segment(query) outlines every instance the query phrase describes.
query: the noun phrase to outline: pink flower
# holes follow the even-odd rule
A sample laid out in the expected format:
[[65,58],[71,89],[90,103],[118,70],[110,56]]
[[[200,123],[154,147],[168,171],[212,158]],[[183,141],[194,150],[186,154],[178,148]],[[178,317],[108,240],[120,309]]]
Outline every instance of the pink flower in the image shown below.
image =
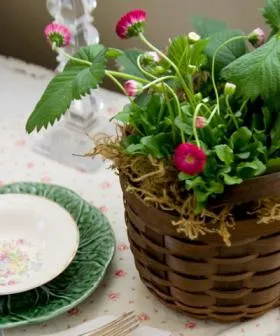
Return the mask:
[[118,251],[125,251],[129,250],[129,246],[128,245],[124,243],[119,243],[117,247]]
[[196,123],[195,121],[196,128],[203,128],[207,125],[207,121],[204,117],[200,116],[196,117]]
[[260,28],[256,28],[249,34],[248,39],[253,46],[257,48],[264,44],[265,40],[265,32]]
[[127,13],[123,16],[121,18],[118,22],[116,26],[116,34],[122,39],[126,39],[135,36],[137,36],[144,31],[144,24],[146,20],[147,15],[145,11],[140,9],[136,9]]
[[185,323],[185,328],[188,329],[192,329],[196,328],[196,323],[194,322],[189,322]]
[[109,211],[107,210],[109,210],[107,206],[103,205],[104,206],[100,206],[99,209],[102,213],[105,213]]
[[65,26],[57,23],[50,23],[52,24],[48,24],[45,28],[44,33],[49,43],[52,45],[54,44],[57,47],[64,47],[70,44],[71,37],[71,33],[69,29]]
[[125,277],[127,273],[123,270],[121,269],[115,271],[115,276],[118,278]]
[[191,143],[182,143],[175,149],[174,162],[175,165],[178,170],[187,174],[192,175],[196,175],[203,171],[207,159],[206,155],[202,149]]
[[119,299],[120,298],[120,294],[116,292],[110,292],[108,295],[109,299],[113,301],[115,301]]
[[142,84],[134,80],[129,80],[125,82],[124,86],[127,96],[135,97],[136,96],[142,92],[142,88],[143,88]]
[[68,316],[78,316],[80,313],[79,309],[76,307],[75,307],[71,309],[67,312]]
[[140,314],[137,316],[138,321],[145,321],[150,320],[150,316],[148,314],[144,313]]

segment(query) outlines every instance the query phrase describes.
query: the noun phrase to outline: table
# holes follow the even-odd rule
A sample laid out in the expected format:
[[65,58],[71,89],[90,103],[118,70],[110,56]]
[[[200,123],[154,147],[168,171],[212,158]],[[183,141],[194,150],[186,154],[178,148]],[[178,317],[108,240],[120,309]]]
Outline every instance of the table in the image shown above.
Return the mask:
[[[76,308],[47,323],[6,330],[4,336],[38,336],[60,331],[102,315],[117,315],[127,311],[134,310],[142,322],[151,326],[176,332],[178,336],[204,336],[207,332],[207,336],[216,336],[230,326],[204,321],[198,321],[173,312],[165,307],[149,293],[139,279],[128,244],[123,214],[122,196],[117,177],[112,172],[104,167],[93,174],[88,174],[60,164],[38,154],[31,150],[32,137],[26,135],[24,128],[25,121],[49,80],[54,74],[50,71],[34,65],[29,65],[17,60],[0,57],[0,111],[1,115],[0,132],[0,185],[17,181],[38,181],[57,184],[71,188],[81,196],[96,206],[107,216],[111,223],[117,239],[117,252],[105,279],[96,292],[88,299]],[[119,110],[126,102],[126,98],[118,94],[100,88],[99,92],[105,103],[105,114],[110,117]],[[240,330],[243,334],[244,329],[240,324]]]

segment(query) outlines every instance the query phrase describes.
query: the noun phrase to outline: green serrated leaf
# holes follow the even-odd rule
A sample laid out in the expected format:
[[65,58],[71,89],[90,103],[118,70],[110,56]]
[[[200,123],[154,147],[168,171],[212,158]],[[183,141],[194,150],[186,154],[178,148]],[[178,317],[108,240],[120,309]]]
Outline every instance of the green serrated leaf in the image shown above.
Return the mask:
[[114,119],[123,123],[126,124],[129,122],[130,112],[130,108],[125,106],[122,111],[121,111],[114,116],[113,119]]
[[215,33],[223,31],[227,29],[227,26],[225,22],[217,20],[207,18],[197,15],[196,15],[191,18],[191,23],[197,33],[203,38],[209,37]]
[[280,4],[279,0],[268,0],[267,3],[267,4],[261,11],[263,15],[266,20],[266,23],[270,25],[272,29],[272,30],[279,31],[280,29]]
[[226,185],[233,185],[242,183],[243,181],[242,179],[236,176],[231,176],[227,174],[223,174],[224,181]]
[[242,127],[233,133],[230,139],[230,143],[232,148],[233,148],[234,152],[237,152],[242,151],[243,148],[248,144],[252,137],[252,132],[246,127]]
[[194,178],[195,177],[182,172],[181,171],[178,175],[178,179],[181,181],[185,181],[185,180]]
[[235,154],[236,157],[240,159],[245,160],[249,158],[251,153],[249,152],[245,152],[241,153]]
[[280,104],[279,96],[280,88],[280,41],[275,35],[265,44],[252,52],[245,55],[236,60],[224,69],[221,74],[223,78],[237,85],[238,93],[246,99],[254,100],[260,96],[269,102],[270,106],[278,107]]
[[117,65],[120,70],[128,74],[142,78],[145,78],[145,76],[138,67],[137,64],[137,60],[139,56],[139,55],[143,54],[143,52],[137,49],[132,49],[124,51],[124,52],[121,56],[117,57]]
[[115,58],[119,57],[125,53],[121,50],[116,48],[107,48],[105,53],[106,57],[111,58]]
[[255,161],[249,162],[244,162],[240,163],[237,167],[237,171],[239,176],[244,179],[261,175],[262,174],[266,171],[266,166],[258,159],[253,160]]
[[280,172],[280,158],[273,158],[275,159],[270,159],[267,164],[267,173],[269,173]]
[[67,72],[67,71],[76,72],[76,75],[73,81],[72,92],[72,99],[79,99],[83,96],[89,94],[91,90],[97,88],[98,84],[102,82],[105,75],[105,57],[106,49],[101,45],[96,44],[81,48],[73,57],[86,61],[93,63],[91,66],[84,65],[84,69],[81,69],[81,66],[75,61],[70,60],[67,64],[64,71]]
[[[237,59],[246,53],[246,45],[244,39],[239,39],[241,40],[236,40],[226,44],[217,54],[215,64],[215,70],[218,72],[223,68]],[[213,57],[217,49],[225,42],[236,36],[240,36],[244,35],[242,31],[236,30],[227,30],[216,33],[209,37],[209,41],[205,49],[205,52],[208,57],[210,65],[211,67]]]
[[26,124],[26,129],[29,134],[35,129],[38,131],[44,127],[46,128],[49,124],[53,125],[55,121],[60,119],[63,114],[67,111],[73,99],[80,99],[80,97],[90,92],[90,89],[96,88],[97,84],[101,82],[104,76],[104,64],[105,60],[104,53],[104,47],[100,45],[91,45],[91,46],[83,48],[74,56],[84,61],[93,63],[91,65],[83,64],[72,60],[68,62],[63,72],[54,77],[49,84],[30,116]]
[[169,46],[168,51],[168,56],[179,69],[182,73],[186,73],[188,72],[188,68],[190,57],[190,49],[189,40],[187,36],[185,35],[181,35],[183,36],[178,36],[173,39],[172,40]]
[[218,157],[222,162],[226,163],[226,165],[230,165],[233,161],[233,150],[228,146],[224,144],[219,145],[215,146],[215,150]]

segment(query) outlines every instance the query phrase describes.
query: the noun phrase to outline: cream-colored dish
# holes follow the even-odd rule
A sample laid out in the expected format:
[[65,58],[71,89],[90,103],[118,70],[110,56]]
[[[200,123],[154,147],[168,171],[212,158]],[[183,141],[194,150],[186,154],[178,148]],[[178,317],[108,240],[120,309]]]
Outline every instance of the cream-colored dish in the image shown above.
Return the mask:
[[24,194],[6,194],[0,196],[0,295],[5,295],[23,292],[40,286],[50,281],[56,277],[67,268],[73,259],[77,251],[79,243],[79,231],[76,223],[69,213],[63,208],[56,203],[42,197],[35,196]]

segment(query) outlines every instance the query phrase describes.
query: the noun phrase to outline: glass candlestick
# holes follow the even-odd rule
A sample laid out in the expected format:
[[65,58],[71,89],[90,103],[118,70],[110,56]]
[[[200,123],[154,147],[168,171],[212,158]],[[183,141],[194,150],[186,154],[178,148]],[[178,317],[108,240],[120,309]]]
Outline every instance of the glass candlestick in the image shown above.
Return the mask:
[[[102,116],[103,102],[100,96],[99,89],[92,90],[90,94],[80,100],[73,101],[70,107],[61,120],[52,127],[36,136],[34,150],[64,164],[71,166],[84,171],[91,172],[99,168],[102,164],[101,159],[95,158],[93,159],[80,157],[74,154],[82,155],[89,151],[94,145],[92,139],[96,133],[106,133],[110,129],[108,120]],[[72,40],[69,46],[64,48],[65,53],[72,55],[81,47],[99,42],[99,34],[93,24],[92,12],[96,7],[96,0],[47,0],[47,9],[57,23],[63,24],[69,28],[72,34]],[[58,54],[57,59],[58,65],[55,72],[61,72],[68,60],[63,54]]]

